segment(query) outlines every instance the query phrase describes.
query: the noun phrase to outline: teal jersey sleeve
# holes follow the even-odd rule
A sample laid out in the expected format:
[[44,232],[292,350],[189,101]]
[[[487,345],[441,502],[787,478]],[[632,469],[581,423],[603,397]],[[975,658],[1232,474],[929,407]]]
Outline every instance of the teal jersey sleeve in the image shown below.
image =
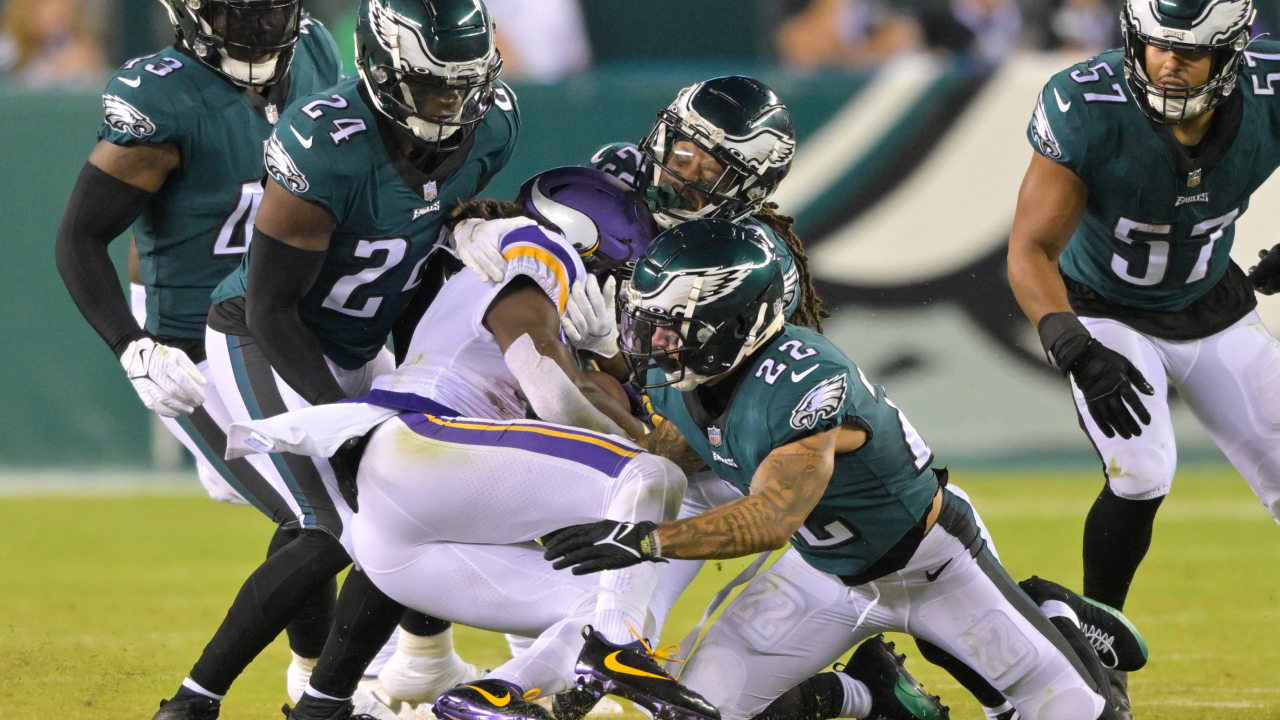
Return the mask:
[[1090,151],[1089,140],[1090,105],[1080,98],[1075,85],[1070,78],[1071,71],[1065,71],[1052,77],[1037,97],[1036,104],[1026,133],[1034,149],[1042,155],[1072,170],[1077,176],[1084,177],[1086,170],[1086,159]]
[[[182,110],[171,99],[182,89],[175,86],[173,75],[181,72],[191,60],[169,51],[154,54],[134,59],[124,64],[109,81],[103,94],[103,121],[98,130],[98,138],[120,146],[143,142],[154,143],[179,143],[187,132]],[[166,78],[169,82],[157,82]]]
[[637,146],[632,143],[619,142],[606,145],[597,150],[589,159],[586,165],[610,174],[618,178],[628,185],[635,185],[637,179],[643,171],[644,161],[643,155]]
[[[282,114],[264,148],[264,162],[267,173],[276,183],[296,196],[324,207],[339,221],[345,216],[347,196],[358,188],[360,173],[370,164],[370,152],[351,152],[353,146],[366,145],[369,137],[377,138],[372,118],[360,116],[334,119],[324,114],[324,110],[332,108],[343,110],[357,109],[363,103],[352,103],[340,93],[322,94],[299,99]],[[332,137],[356,130],[362,136],[344,143]]]
[[314,69],[315,79],[321,88],[335,85],[342,80],[343,64],[338,46],[329,30],[318,20],[304,12],[300,27],[300,36],[296,52],[298,56],[308,56]]
[[[786,367],[786,374],[774,385],[767,407],[771,447],[776,448],[836,428],[857,414],[853,391],[856,378],[851,378],[849,366],[817,355],[807,361],[796,361]],[[799,354],[803,355],[816,349],[793,340]]]

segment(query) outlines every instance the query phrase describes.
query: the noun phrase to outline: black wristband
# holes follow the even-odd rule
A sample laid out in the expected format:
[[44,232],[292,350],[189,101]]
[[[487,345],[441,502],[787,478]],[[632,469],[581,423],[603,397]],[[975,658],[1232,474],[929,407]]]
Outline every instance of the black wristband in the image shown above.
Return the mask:
[[1050,362],[1054,364],[1066,375],[1093,339],[1089,332],[1073,312],[1057,312],[1044,315],[1038,324],[1037,329],[1042,345]]
[[69,199],[56,235],[55,256],[58,270],[75,304],[87,321],[119,358],[131,342],[149,335],[136,324],[115,268],[107,251],[108,245],[129,228],[149,203],[153,193],[126,183],[90,163],[86,163],[82,169]]

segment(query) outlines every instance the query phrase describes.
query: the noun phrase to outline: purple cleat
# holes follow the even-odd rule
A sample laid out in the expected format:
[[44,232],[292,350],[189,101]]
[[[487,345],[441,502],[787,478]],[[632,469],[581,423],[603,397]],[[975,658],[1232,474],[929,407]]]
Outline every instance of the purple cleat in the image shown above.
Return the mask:
[[530,701],[537,695],[536,691],[525,693],[514,685],[497,679],[484,679],[457,686],[439,696],[434,704],[433,711],[438,718],[456,720],[554,720],[553,716],[542,707]]
[[590,625],[583,632],[586,642],[574,669],[578,688],[594,693],[598,697],[608,693],[630,700],[646,709],[658,720],[720,720],[720,712],[700,695],[682,685],[662,668],[653,651],[644,640],[620,646],[612,644],[599,635]]

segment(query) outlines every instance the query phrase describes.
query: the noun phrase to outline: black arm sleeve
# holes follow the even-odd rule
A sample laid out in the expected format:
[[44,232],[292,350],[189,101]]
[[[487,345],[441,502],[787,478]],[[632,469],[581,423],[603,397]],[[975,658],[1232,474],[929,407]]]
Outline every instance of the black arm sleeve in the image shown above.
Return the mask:
[[246,285],[246,323],[252,336],[262,349],[271,366],[287,384],[311,405],[331,403],[347,398],[326,363],[318,341],[313,332],[301,321],[297,306],[318,277],[327,252],[298,249],[266,234],[254,227]]
[[114,177],[90,163],[86,163],[80,173],[57,231],[55,250],[57,268],[75,304],[87,321],[119,358],[131,342],[147,336],[134,319],[108,252],[109,244],[131,226],[149,202],[153,194]]

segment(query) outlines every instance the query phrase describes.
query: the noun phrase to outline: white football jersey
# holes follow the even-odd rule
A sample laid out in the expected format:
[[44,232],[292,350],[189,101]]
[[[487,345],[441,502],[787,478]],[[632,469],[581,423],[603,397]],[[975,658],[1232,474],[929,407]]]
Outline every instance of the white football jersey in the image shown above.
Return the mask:
[[529,407],[517,381],[508,368],[494,336],[483,325],[484,316],[500,290],[517,277],[526,276],[534,280],[563,314],[572,285],[586,273],[574,246],[558,234],[536,225],[515,229],[503,238],[500,247],[508,263],[504,279],[498,283],[484,282],[465,269],[447,281],[415,329],[403,364],[394,372],[374,380],[375,390],[417,394],[449,407],[464,416],[498,420],[520,419],[529,416]]

